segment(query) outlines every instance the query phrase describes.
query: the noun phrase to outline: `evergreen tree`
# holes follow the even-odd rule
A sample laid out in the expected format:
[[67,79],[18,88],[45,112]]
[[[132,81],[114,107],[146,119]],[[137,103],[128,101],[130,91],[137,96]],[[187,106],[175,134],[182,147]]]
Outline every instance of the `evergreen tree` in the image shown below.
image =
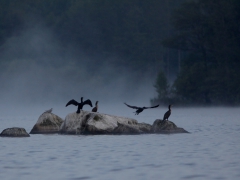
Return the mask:
[[175,31],[174,35],[164,41],[165,46],[188,52],[190,56],[186,60],[176,81],[175,86],[177,94],[188,101],[198,103],[223,103],[232,104],[239,103],[240,87],[239,83],[235,83],[239,80],[239,71],[237,70],[240,64],[240,56],[238,52],[240,51],[240,34],[239,30],[240,24],[240,3],[234,0],[214,0],[210,1],[204,0],[200,0],[196,1],[189,1],[183,4],[173,15],[173,20]]

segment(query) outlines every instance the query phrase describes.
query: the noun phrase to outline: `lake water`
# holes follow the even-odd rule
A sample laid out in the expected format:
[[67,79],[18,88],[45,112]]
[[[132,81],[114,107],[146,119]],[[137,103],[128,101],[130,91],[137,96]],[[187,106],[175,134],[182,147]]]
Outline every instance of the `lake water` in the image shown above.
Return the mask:
[[[173,107],[170,119],[178,126],[192,133],[188,134],[180,134],[164,135],[160,134],[140,135],[93,135],[85,136],[81,135],[77,136],[69,135],[33,135],[29,138],[0,138],[0,178],[5,180],[10,179],[29,179],[88,180],[96,179],[105,180],[118,180],[129,179],[133,180],[174,179],[184,179],[188,180],[195,179],[213,179],[224,180],[222,179],[236,180],[240,180],[240,108],[179,108]],[[37,120],[40,115],[45,109],[39,109],[27,115],[19,115],[17,111],[14,117],[7,113],[0,116],[0,131],[6,128],[13,127],[23,127],[29,132]],[[117,109],[112,109],[108,111],[109,107],[102,107],[102,112],[117,115],[134,118],[140,122],[153,123],[155,119],[161,118],[167,109],[160,108],[145,110],[137,116],[134,115],[133,110],[124,106],[121,110]],[[63,118],[70,112],[74,112],[74,109],[61,109],[55,108],[52,112]]]

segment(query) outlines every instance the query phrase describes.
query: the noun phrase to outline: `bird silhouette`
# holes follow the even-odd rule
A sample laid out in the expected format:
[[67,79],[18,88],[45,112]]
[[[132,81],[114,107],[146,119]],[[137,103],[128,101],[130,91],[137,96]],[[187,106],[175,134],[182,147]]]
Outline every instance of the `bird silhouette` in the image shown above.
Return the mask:
[[154,106],[150,107],[142,107],[132,106],[125,103],[124,104],[131,108],[136,109],[137,109],[135,113],[135,115],[137,115],[143,111],[144,109],[155,108],[159,106],[159,105]]
[[92,112],[97,112],[98,108],[98,101],[96,101],[95,106],[92,110]]
[[53,109],[53,108],[50,109],[45,111],[44,113],[51,113]]
[[80,113],[80,111],[83,107],[85,105],[90,105],[92,108],[92,104],[91,100],[88,99],[83,102],[83,97],[81,97],[81,102],[79,103],[73,99],[69,101],[66,105],[66,107],[69,105],[73,105],[78,106],[78,108],[76,112],[76,113]]
[[169,105],[168,108],[169,109],[164,115],[163,120],[168,120],[168,119],[171,114],[171,106],[173,105]]

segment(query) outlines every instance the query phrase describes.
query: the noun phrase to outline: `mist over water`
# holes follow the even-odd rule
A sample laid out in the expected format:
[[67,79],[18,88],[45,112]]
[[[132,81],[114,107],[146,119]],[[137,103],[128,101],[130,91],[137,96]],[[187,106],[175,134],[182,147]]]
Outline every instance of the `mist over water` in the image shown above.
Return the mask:
[[[226,108],[222,107],[214,108],[181,108],[173,105],[171,119],[176,125],[187,130],[190,134],[161,135],[157,134],[124,136],[113,136],[109,135],[89,136],[42,135],[33,135],[29,138],[0,138],[0,179],[55,179],[137,179],[229,179],[238,180],[240,176],[239,150],[240,124],[239,108]],[[93,104],[99,100],[99,112],[108,114],[133,118],[141,122],[152,124],[157,119],[161,119],[168,107],[161,107],[154,109],[148,109],[136,116],[133,110],[122,103],[126,102],[131,105],[140,106],[150,106],[149,100],[156,95],[153,86],[154,80],[148,71],[144,72],[140,78],[128,68],[115,63],[114,57],[105,59],[96,55],[88,55],[74,47],[60,45],[50,30],[40,26],[26,30],[23,34],[10,38],[3,47],[1,57],[5,61],[1,61],[0,82],[1,86],[0,93],[1,102],[0,107],[0,130],[11,127],[23,127],[29,133],[39,117],[45,110],[53,108],[53,113],[64,119],[68,113],[75,112],[77,108],[73,106],[64,107],[71,98],[80,101],[80,97],[91,99]],[[84,106],[84,110],[91,111],[92,107]]]
[[9,38],[2,48],[1,57],[1,68],[0,77],[1,91],[0,95],[1,101],[1,111],[5,111],[4,107],[17,110],[19,107],[46,106],[46,110],[49,107],[65,105],[71,99],[80,100],[80,97],[84,97],[84,99],[91,99],[94,104],[97,99],[101,103],[106,103],[111,104],[127,102],[136,104],[143,101],[143,106],[150,105],[150,98],[154,97],[155,93],[153,86],[155,79],[150,77],[148,72],[143,72],[141,77],[137,76],[135,72],[132,71],[127,67],[116,64],[114,60],[119,57],[104,58],[95,54],[91,55],[87,55],[79,49],[77,49],[73,46],[65,46],[58,43],[53,33],[48,29],[39,25],[25,30],[22,34]]

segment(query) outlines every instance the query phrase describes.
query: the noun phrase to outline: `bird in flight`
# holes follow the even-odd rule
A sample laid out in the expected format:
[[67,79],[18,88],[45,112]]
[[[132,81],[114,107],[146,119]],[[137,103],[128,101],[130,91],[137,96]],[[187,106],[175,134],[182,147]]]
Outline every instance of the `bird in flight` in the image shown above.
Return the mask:
[[131,108],[136,109],[137,109],[135,113],[135,115],[137,115],[143,111],[144,109],[155,108],[159,106],[159,105],[154,106],[150,107],[142,107],[132,106],[125,103],[124,104]]
[[83,97],[81,97],[81,102],[79,103],[73,99],[69,101],[66,105],[66,107],[69,105],[73,105],[78,106],[77,112],[75,113],[80,113],[80,111],[83,107],[85,105],[90,105],[92,108],[92,104],[91,100],[87,99],[88,100],[83,101]]

